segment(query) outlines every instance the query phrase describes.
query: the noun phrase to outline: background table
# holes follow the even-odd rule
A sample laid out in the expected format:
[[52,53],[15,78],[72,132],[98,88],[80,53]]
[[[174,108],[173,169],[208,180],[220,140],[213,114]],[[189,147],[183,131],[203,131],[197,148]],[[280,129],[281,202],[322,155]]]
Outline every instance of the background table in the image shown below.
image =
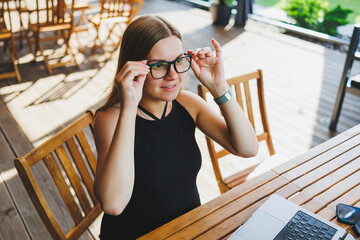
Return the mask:
[[[313,148],[301,155],[229,191],[217,198],[185,214],[140,238],[143,239],[225,239],[249,218],[252,214],[271,194],[276,193],[305,208],[347,229],[351,226],[339,223],[336,219],[336,203],[344,203],[360,207],[360,124],[343,133]],[[351,229],[350,234],[356,236]]]

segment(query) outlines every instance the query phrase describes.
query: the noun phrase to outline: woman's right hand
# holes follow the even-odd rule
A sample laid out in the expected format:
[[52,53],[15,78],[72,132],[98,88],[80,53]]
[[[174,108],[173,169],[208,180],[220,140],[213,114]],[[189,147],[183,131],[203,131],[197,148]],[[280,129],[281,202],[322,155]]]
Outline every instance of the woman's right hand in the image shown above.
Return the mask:
[[146,77],[150,70],[148,64],[146,66],[147,60],[143,60],[141,61],[129,61],[125,63],[125,64],[118,74],[116,75],[115,80],[117,84],[120,97],[120,107],[123,109],[129,107],[133,108],[137,108],[138,105],[142,97],[143,86],[145,81]]

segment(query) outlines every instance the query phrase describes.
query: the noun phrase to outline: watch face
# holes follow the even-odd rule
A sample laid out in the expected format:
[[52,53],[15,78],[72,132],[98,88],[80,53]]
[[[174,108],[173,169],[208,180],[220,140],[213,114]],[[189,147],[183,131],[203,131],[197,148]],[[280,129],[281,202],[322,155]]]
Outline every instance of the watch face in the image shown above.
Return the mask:
[[232,93],[231,88],[229,91],[222,96],[218,98],[215,99],[215,102],[219,105],[220,105],[230,100],[231,99],[233,94]]

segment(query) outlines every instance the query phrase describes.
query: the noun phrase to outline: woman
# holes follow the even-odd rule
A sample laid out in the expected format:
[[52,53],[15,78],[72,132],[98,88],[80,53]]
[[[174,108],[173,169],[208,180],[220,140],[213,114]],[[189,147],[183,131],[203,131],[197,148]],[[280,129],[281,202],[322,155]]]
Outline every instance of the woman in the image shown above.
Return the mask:
[[[232,153],[244,157],[251,157],[257,154],[258,144],[256,136],[251,125],[234,98],[229,99],[230,89],[225,80],[220,46],[215,39],[211,40],[217,54],[214,55],[209,47],[183,52],[181,35],[176,28],[160,17],[142,16],[133,21],[126,30],[122,40],[117,71],[112,92],[106,104],[97,111],[94,130],[98,157],[97,170],[94,183],[94,192],[105,213],[102,222],[100,239],[135,239],[200,205],[200,201],[196,184],[196,177],[201,165],[201,155],[194,136],[195,126]],[[207,87],[219,104],[224,117],[220,116],[211,109],[204,100],[195,94],[181,89],[185,74],[191,67],[195,75],[203,85]]]

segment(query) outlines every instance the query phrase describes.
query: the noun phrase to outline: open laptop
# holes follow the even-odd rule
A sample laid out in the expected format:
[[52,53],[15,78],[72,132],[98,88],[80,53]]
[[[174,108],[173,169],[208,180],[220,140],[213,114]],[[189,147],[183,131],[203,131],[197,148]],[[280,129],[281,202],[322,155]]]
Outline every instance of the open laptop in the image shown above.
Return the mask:
[[345,230],[337,225],[305,209],[278,195],[274,194],[264,203],[259,207],[249,219],[232,234],[228,240],[303,240],[340,240],[345,234]]

